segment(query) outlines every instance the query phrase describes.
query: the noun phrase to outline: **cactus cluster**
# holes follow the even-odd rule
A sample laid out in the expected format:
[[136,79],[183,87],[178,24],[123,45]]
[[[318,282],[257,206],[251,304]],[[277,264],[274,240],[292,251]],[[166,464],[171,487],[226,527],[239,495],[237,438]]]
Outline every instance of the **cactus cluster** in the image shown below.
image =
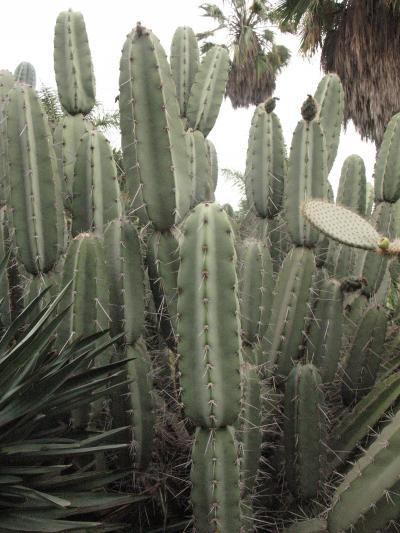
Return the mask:
[[[228,80],[229,56],[226,47],[214,46],[201,56],[193,29],[180,26],[173,36],[170,61],[154,32],[138,23],[126,37],[120,61],[119,97],[121,140],[125,183],[119,177],[109,141],[89,120],[95,101],[95,78],[83,15],[69,10],[58,15],[54,39],[54,62],[59,98],[64,114],[52,133],[35,88],[35,71],[30,63],[20,63],[14,74],[0,70],[0,258],[7,267],[0,281],[0,326],[5,332],[15,316],[24,327],[20,302],[42,306],[38,321],[51,316],[63,296],[62,314],[53,320],[49,337],[33,347],[52,370],[50,348],[68,356],[73,384],[60,424],[70,426],[75,434],[89,434],[89,444],[110,427],[121,438],[120,449],[106,445],[89,460],[75,461],[84,485],[97,488],[91,477],[108,468],[104,484],[133,493],[139,512],[128,515],[132,531],[186,530],[192,526],[199,533],[289,532],[377,532],[399,524],[399,364],[396,341],[396,316],[391,297],[397,291],[400,206],[400,115],[389,123],[376,161],[374,211],[369,215],[365,167],[361,158],[352,153],[343,165],[335,204],[328,178],[337,153],[343,114],[343,89],[335,73],[323,77],[314,96],[307,96],[287,154],[274,97],[257,105],[250,127],[245,177],[249,216],[238,220],[232,207],[215,204],[218,171],[217,150],[208,137],[216,121]],[[96,388],[91,384],[85,402],[74,400],[85,388],[88,375],[97,377]],[[123,383],[111,386],[104,368],[117,368]],[[78,525],[49,525],[48,531],[85,530]],[[134,472],[127,486],[116,486],[121,471]],[[90,359],[82,355],[88,341],[92,348]],[[44,479],[38,479],[36,488],[38,500]],[[56,295],[56,305],[47,303]]]

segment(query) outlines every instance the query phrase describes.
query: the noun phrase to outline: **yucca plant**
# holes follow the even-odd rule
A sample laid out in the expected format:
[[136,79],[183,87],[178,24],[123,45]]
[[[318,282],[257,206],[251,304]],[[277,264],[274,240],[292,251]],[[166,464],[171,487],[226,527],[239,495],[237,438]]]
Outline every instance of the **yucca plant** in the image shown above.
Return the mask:
[[[108,492],[104,489],[127,476],[129,471],[99,471],[92,468],[96,454],[114,453],[128,445],[121,443],[120,435],[125,428],[91,434],[73,433],[69,423],[70,409],[104,398],[112,391],[124,385],[124,360],[104,366],[94,365],[97,356],[109,347],[114,341],[105,341],[105,332],[83,339],[78,339],[60,351],[54,349],[55,331],[65,317],[67,310],[62,307],[63,292],[50,304],[39,310],[39,306],[45,295],[45,291],[32,301],[3,334],[0,340],[0,531],[58,532],[63,531],[112,531],[120,529],[121,525],[104,522],[102,517],[107,510],[127,505],[144,497]],[[15,334],[22,328],[26,328],[16,341]]]

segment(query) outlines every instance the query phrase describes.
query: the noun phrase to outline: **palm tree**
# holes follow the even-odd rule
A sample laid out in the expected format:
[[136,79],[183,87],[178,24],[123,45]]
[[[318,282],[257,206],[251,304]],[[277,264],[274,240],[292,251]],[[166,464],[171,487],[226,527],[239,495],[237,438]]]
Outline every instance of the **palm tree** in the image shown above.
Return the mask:
[[273,15],[279,23],[292,23],[301,35],[301,51],[305,54],[315,54],[321,47],[321,66],[325,72],[336,72],[341,79],[345,93],[345,124],[351,119],[362,137],[373,140],[380,145],[385,127],[392,115],[400,110],[400,56],[399,52],[400,32],[400,0],[279,0]]
[[[289,50],[283,46],[274,43],[275,35],[269,26],[271,26],[270,10],[265,1],[253,1],[248,3],[244,0],[225,0],[230,10],[225,14],[219,7],[213,4],[202,4],[203,16],[209,17],[215,20],[218,24],[216,28],[198,35],[199,40],[205,40],[214,35],[218,31],[224,29],[228,31],[229,37],[228,47],[232,56],[230,73],[226,90],[226,94],[230,99],[234,108],[255,105],[263,101],[273,93],[277,74],[288,63],[290,56]],[[206,40],[202,47],[203,52],[213,44]]]

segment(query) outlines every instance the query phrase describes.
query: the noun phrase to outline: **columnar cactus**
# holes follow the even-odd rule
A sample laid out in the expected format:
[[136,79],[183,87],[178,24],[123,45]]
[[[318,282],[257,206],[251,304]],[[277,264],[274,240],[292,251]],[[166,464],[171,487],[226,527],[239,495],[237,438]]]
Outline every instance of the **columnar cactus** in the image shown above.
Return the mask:
[[189,131],[186,134],[189,164],[189,173],[192,183],[192,195],[191,204],[193,206],[201,202],[214,200],[214,186],[211,171],[212,171],[208,148],[206,141],[203,135],[200,131]]
[[74,115],[81,113],[85,115],[91,111],[95,104],[95,79],[84,19],[81,13],[70,10],[59,13],[57,20],[54,37],[54,65],[59,97],[61,104],[68,114]]
[[[165,53],[159,41],[151,31],[138,24],[128,36],[123,47],[120,68],[120,105],[122,148],[128,185],[132,198],[142,195],[147,215],[154,226],[159,232],[169,229],[185,215],[190,205],[191,184],[188,174],[188,159],[184,132],[176,96],[176,89]],[[149,79],[149,68],[153,74]]]
[[204,56],[195,76],[191,89],[187,105],[187,118],[189,127],[195,130],[200,130],[206,138],[213,127],[217,118],[224,94],[228,78],[229,66],[229,57],[227,49],[221,46],[213,46]]
[[197,39],[193,29],[187,26],[183,26],[176,29],[172,40],[170,61],[172,74],[174,79],[177,91],[177,96],[182,117],[186,115],[188,101],[190,93],[199,65],[199,51]]
[[233,424],[238,416],[240,407],[240,351],[238,286],[235,267],[236,257],[231,227],[226,213],[217,204],[199,204],[186,220],[182,228],[183,234],[180,250],[180,265],[178,275],[178,348],[181,391],[185,412],[196,425],[206,428],[221,427]]
[[6,107],[4,111],[6,123],[6,146],[8,165],[8,175],[10,186],[9,204],[11,209],[11,222],[14,229],[18,256],[28,272],[34,274],[50,270],[56,263],[64,246],[64,217],[61,192],[61,188],[49,126],[36,92],[28,85],[18,85],[10,91]]
[[325,428],[324,401],[321,386],[321,380],[318,370],[312,364],[304,365],[299,364],[293,368],[288,378],[285,394],[284,405],[285,422],[284,429],[285,459],[287,478],[290,489],[299,499],[307,499],[315,497],[321,489],[325,474],[326,466]]
[[246,187],[246,193],[250,206],[254,208],[258,216],[262,218],[272,218],[281,210],[283,198],[283,191],[286,173],[286,154],[281,125],[278,117],[273,111],[276,100],[272,99],[258,105],[253,115],[248,144],[245,179]]
[[14,73],[15,81],[29,85],[34,89],[36,88],[36,73],[34,68],[32,64],[28,62],[21,62],[16,68]]
[[106,224],[112,220],[121,216],[122,212],[119,185],[117,177],[117,171],[110,144],[101,132],[94,130],[83,134],[76,155],[73,180],[71,205],[72,223],[72,235],[75,236],[82,232],[93,231],[102,236]]
[[61,178],[64,201],[64,206],[70,209],[72,197],[72,192],[76,154],[80,145],[80,141],[83,135],[92,129],[91,122],[85,118],[81,113],[76,115],[65,115],[56,126],[53,134],[54,144],[54,148],[57,160],[59,174]]
[[336,73],[329,73],[323,77],[319,83],[316,91],[314,97],[319,107],[319,119],[325,135],[327,151],[327,170],[329,174],[333,164],[337,153],[339,142],[341,127],[344,116],[344,93],[340,79]]

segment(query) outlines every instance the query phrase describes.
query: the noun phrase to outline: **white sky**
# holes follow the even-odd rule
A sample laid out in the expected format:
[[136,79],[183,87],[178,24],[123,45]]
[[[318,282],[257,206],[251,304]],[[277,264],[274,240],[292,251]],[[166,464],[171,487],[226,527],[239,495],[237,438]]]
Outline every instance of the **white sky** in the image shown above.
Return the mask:
[[[182,25],[189,25],[197,32],[208,29],[213,22],[200,16],[199,4],[202,0],[114,0],[110,2],[87,0],[17,0],[2,3],[2,28],[0,34],[1,68],[13,71],[20,61],[29,61],[35,66],[39,87],[41,83],[55,87],[53,63],[53,31],[58,12],[70,8],[82,12],[85,19],[96,77],[97,99],[108,109],[114,109],[118,86],[120,52],[126,35],[139,20],[159,37],[168,55],[172,36],[176,27]],[[292,58],[288,66],[278,78],[275,95],[280,97],[276,110],[281,120],[287,146],[290,147],[292,133],[300,116],[300,106],[308,94],[313,94],[321,76],[318,57],[306,61],[297,54],[298,44],[297,38],[289,35],[277,36],[277,42],[291,48]],[[245,166],[248,133],[254,108],[233,110],[229,100],[225,100],[216,124],[209,137],[217,147],[220,167],[243,171]],[[362,142],[352,125],[342,135],[338,155],[330,176],[330,181],[336,191],[342,161],[353,152],[364,158],[367,171],[367,179],[371,182],[375,157],[375,146],[371,143]],[[230,202],[233,206],[237,205],[238,195],[231,183],[224,183],[220,175],[216,197],[220,203]],[[115,145],[119,142],[116,134],[111,140]],[[217,4],[222,5],[222,0],[213,0]]]

